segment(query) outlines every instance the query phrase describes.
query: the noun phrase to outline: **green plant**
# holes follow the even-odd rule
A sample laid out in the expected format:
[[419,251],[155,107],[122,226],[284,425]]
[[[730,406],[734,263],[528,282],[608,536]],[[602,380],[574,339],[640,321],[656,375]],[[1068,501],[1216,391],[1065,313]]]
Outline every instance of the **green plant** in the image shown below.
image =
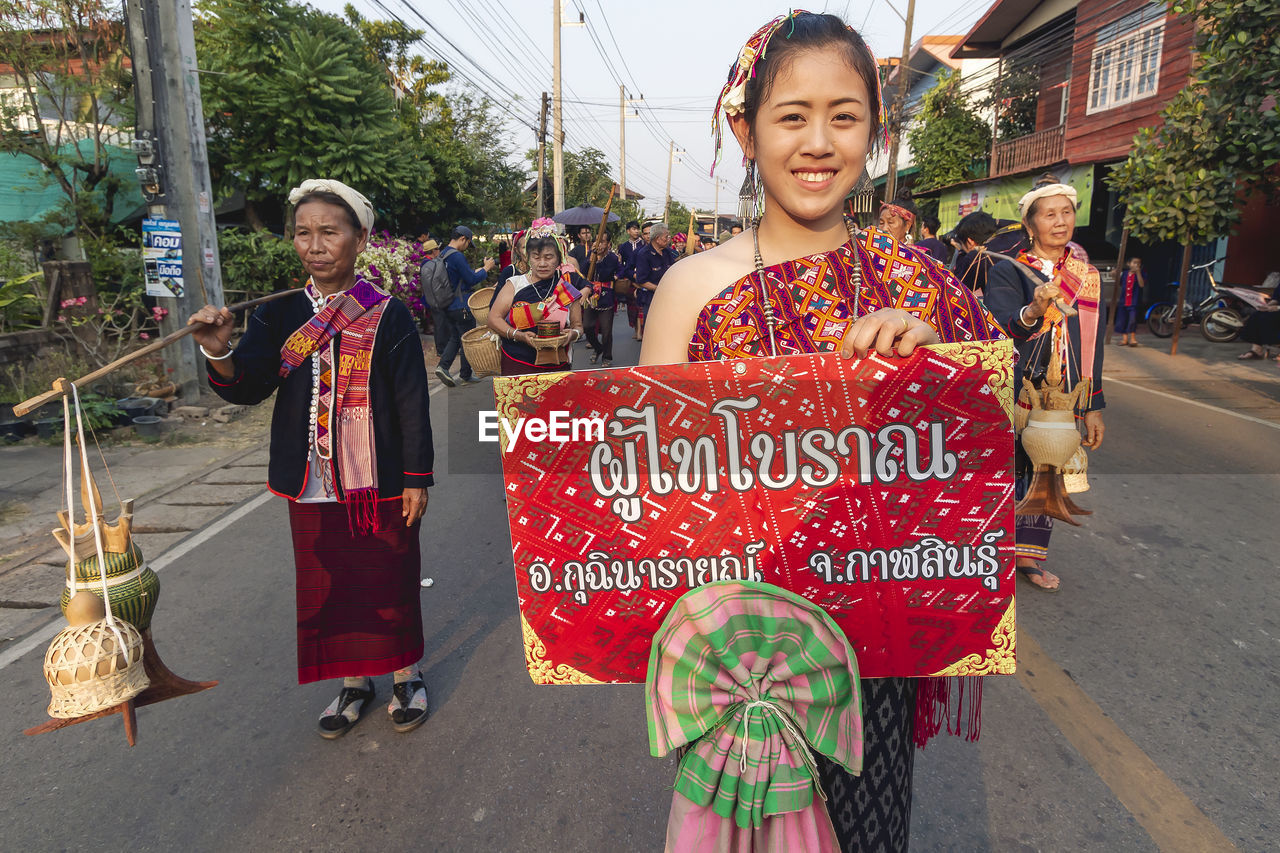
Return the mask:
[[94,393],[80,395],[80,407],[83,420],[86,427],[93,430],[106,429],[114,426],[118,418],[123,412],[113,399]]
[[914,161],[919,170],[916,189],[929,190],[961,182],[969,177],[974,161],[988,153],[992,134],[988,125],[971,110],[967,97],[961,89],[961,79],[958,71],[940,73],[935,86],[923,95],[920,114],[907,134]]
[[57,377],[74,378],[88,373],[91,368],[79,355],[64,349],[43,350],[39,357],[25,362],[13,362],[0,369],[0,400],[12,403],[23,401],[49,390]]
[[35,272],[5,280],[0,280],[0,332],[39,327],[41,323],[41,301],[36,290],[32,286],[35,281],[43,277],[43,272]]
[[265,231],[245,231],[237,229],[226,229],[218,232],[218,242],[225,286],[229,289],[244,291],[251,294],[264,294],[299,286],[303,276],[303,271],[292,242]]

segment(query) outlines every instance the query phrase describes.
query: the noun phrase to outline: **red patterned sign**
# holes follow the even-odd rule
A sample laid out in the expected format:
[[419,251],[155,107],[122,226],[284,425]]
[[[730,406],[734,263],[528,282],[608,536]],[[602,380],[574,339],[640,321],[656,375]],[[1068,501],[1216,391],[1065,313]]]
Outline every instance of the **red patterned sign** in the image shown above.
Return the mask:
[[937,345],[908,358],[849,360],[828,353],[495,379],[508,508],[526,653],[531,674],[538,683],[643,682],[652,638],[674,601],[690,589],[716,579],[755,579],[785,587],[821,605],[847,633],[864,677],[1013,673],[1014,669],[1014,531],[1012,347],[1008,341]]

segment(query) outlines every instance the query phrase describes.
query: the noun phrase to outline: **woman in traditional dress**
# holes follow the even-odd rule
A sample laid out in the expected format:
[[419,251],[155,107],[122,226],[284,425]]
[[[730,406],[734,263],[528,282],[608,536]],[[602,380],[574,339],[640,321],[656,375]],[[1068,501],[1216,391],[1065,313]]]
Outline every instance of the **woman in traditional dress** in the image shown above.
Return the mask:
[[[528,273],[513,276],[499,289],[489,311],[487,326],[501,338],[501,363],[503,376],[570,370],[569,347],[583,336],[582,304],[581,293],[590,286],[566,261],[567,253],[563,237],[557,233],[555,223],[548,218],[534,222],[524,233],[517,245],[528,266]],[[570,338],[558,352],[558,357],[553,364],[537,365],[538,349],[534,346],[536,324],[545,320],[555,320]]]
[[612,366],[613,325],[617,306],[614,288],[622,263],[619,254],[612,250],[608,232],[604,229],[593,244],[587,267],[582,271],[590,286],[583,309],[583,319],[587,341],[592,350],[589,361],[593,364],[599,362],[605,368]]
[[882,204],[878,218],[877,229],[889,235],[899,243],[910,242],[916,225],[919,220],[919,212],[910,195],[904,192],[890,202]]
[[[1015,366],[1014,388],[1021,389],[1024,372],[1038,385],[1045,374],[1054,345],[1058,347],[1071,390],[1081,381],[1089,384],[1077,411],[1087,432],[1083,445],[1094,450],[1101,445],[1104,429],[1102,413],[1105,403],[1101,383],[1105,329],[1100,312],[1100,277],[1082,247],[1070,241],[1075,228],[1077,196],[1075,189],[1046,174],[1018,203],[1029,248],[1018,253],[1016,261],[1000,261],[988,272],[984,303],[1014,339],[1021,354]],[[1058,590],[1061,580],[1039,564],[1046,559],[1054,521],[1047,515],[1018,516],[1016,532],[1017,568],[1035,587],[1052,592]],[[1019,486],[1024,490],[1029,478],[1029,460],[1020,452],[1019,468],[1026,473]],[[1059,302],[1076,310],[1068,317],[1060,309]]]
[[[884,124],[876,61],[860,36],[835,16],[797,13],[776,19],[755,34],[739,55],[717,105],[717,150],[721,109],[746,158],[751,192],[763,195],[764,217],[741,234],[670,269],[656,295],[640,363],[661,364],[827,351],[862,357],[872,350],[888,357],[909,355],[921,344],[1002,337],[1001,331],[970,293],[929,256],[876,231],[860,232],[841,214],[845,196],[864,174],[868,158],[881,142]],[[912,744],[925,741],[940,717],[931,705],[939,690],[922,690],[919,710],[915,678],[863,679],[865,750],[863,774],[856,777],[818,756],[832,821],[844,850],[906,850],[909,830]]]
[[199,325],[193,336],[205,356],[210,383],[217,394],[231,403],[253,405],[276,393],[270,440],[269,489],[287,499],[296,567],[298,683],[342,677],[344,686],[319,718],[320,735],[330,739],[342,736],[358,721],[376,694],[372,676],[395,673],[389,712],[396,731],[409,731],[427,719],[427,690],[418,667],[424,645],[420,601],[419,531],[432,481],[433,450],[423,354],[418,331],[406,306],[357,275],[355,264],[373,225],[373,208],[362,194],[336,180],[307,180],[288,195],[294,210],[294,246],[309,277],[303,291],[258,307],[234,351],[229,344],[236,324],[227,309],[206,305],[187,321]]

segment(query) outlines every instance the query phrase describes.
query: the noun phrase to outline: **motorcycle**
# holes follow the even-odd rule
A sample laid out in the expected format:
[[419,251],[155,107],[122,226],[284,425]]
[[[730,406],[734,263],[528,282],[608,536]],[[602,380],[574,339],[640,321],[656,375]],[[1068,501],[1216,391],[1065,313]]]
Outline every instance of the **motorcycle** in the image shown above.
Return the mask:
[[[1181,324],[1182,329],[1198,323],[1205,338],[1213,342],[1228,342],[1237,338],[1249,314],[1266,307],[1271,302],[1268,297],[1250,288],[1221,286],[1214,277],[1211,268],[1222,260],[1218,259],[1190,268],[1194,270],[1205,269],[1211,285],[1208,296],[1198,303],[1184,302]],[[1149,331],[1157,337],[1166,338],[1172,335],[1176,319],[1176,304],[1166,301],[1153,304],[1148,310],[1145,318]]]

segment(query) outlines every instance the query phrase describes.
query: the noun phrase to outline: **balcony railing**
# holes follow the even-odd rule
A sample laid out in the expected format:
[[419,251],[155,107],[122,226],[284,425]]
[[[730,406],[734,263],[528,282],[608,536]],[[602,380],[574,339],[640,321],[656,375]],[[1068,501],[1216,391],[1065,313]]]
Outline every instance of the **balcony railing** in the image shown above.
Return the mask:
[[1064,126],[1060,125],[1007,141],[998,143],[994,146],[991,178],[1034,169],[1052,164],[1062,159],[1064,148]]

